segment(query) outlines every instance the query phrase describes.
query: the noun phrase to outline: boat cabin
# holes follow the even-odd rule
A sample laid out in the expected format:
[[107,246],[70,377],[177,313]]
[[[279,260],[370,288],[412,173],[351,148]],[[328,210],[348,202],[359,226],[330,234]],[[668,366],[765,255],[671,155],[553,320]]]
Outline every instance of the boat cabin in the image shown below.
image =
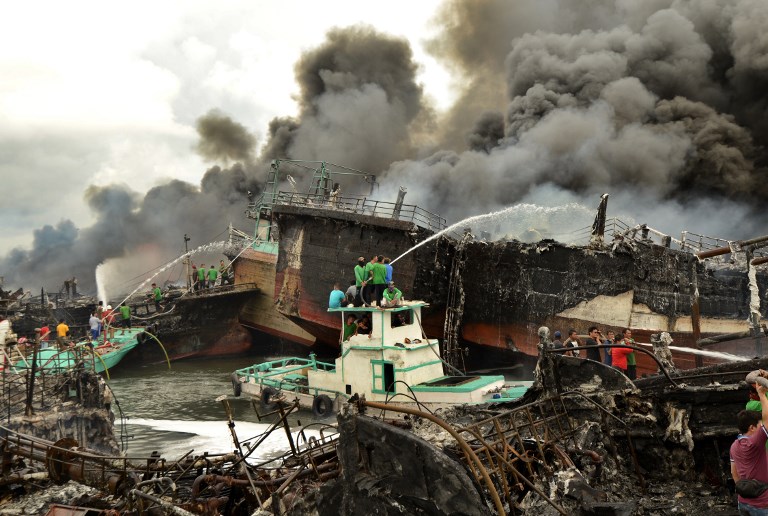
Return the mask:
[[[441,403],[456,403],[456,393],[467,395],[461,402],[481,402],[483,393],[479,388],[485,386],[486,382],[497,383],[500,379],[496,377],[446,376],[440,356],[439,340],[425,337],[421,324],[421,309],[428,304],[420,301],[405,302],[402,306],[390,308],[356,307],[331,308],[328,312],[337,312],[342,319],[340,355],[335,361],[335,371],[317,369],[308,371],[308,383],[314,388],[348,394],[356,393],[365,394],[370,401],[384,401],[396,394],[409,394],[409,389],[418,397],[419,393],[428,394],[430,401]],[[345,321],[350,314],[359,320],[367,315],[370,319],[370,333],[354,335],[343,341]],[[360,389],[368,385],[371,389]]]

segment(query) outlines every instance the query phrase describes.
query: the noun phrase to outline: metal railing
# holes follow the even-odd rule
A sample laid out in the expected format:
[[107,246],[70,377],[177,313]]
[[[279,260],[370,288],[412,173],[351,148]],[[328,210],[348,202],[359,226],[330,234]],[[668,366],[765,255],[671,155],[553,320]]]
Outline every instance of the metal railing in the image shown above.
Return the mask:
[[265,192],[258,201],[249,205],[249,211],[253,212],[258,211],[259,206],[296,206],[304,208],[327,209],[348,213],[400,220],[412,222],[418,226],[435,232],[444,229],[447,225],[447,219],[415,205],[375,200],[362,196],[330,196],[323,194],[308,194],[304,193],[280,191],[274,194]]

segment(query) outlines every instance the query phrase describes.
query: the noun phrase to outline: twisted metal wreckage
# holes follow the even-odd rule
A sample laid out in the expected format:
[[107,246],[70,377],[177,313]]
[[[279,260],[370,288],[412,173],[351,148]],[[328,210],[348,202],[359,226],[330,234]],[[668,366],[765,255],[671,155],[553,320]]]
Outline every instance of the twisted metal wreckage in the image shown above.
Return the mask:
[[[9,419],[0,429],[2,449],[1,490],[46,479],[59,484],[71,480],[99,488],[99,494],[77,500],[79,505],[126,514],[301,514],[412,513],[512,514],[519,513],[562,514],[574,513],[627,514],[644,510],[694,512],[730,508],[729,474],[722,461],[735,434],[733,416],[746,403],[745,374],[768,366],[768,359],[724,364],[683,372],[665,370],[672,364],[656,359],[662,374],[634,381],[601,363],[561,355],[550,347],[548,330],[542,327],[536,381],[523,398],[506,406],[460,406],[434,413],[353,398],[338,417],[337,430],[323,425],[319,437],[309,436],[306,427],[294,438],[286,418],[299,408],[286,391],[270,412],[253,402],[258,415],[273,422],[263,435],[240,441],[227,396],[218,398],[226,411],[234,452],[220,455],[186,455],[172,462],[158,456],[131,458],[80,447],[73,435],[95,436],[77,425],[92,425],[95,415],[110,420],[108,389],[101,378],[81,369],[29,385],[32,375],[3,375],[3,415]],[[270,434],[283,429],[290,449],[284,454],[255,464],[254,453]],[[30,424],[31,412],[48,413],[57,405],[57,424],[35,424],[35,430],[50,428],[57,439],[33,438]],[[75,423],[60,423],[65,405]],[[663,355],[664,339],[655,339],[659,354]]]

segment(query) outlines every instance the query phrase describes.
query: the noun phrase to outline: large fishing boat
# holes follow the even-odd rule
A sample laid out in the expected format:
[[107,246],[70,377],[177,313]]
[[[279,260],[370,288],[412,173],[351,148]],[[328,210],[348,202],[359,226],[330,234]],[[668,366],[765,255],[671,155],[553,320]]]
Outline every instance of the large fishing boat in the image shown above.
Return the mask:
[[[465,234],[445,233],[403,256],[395,265],[394,281],[408,299],[423,299],[437,308],[422,321],[429,334],[444,334],[448,352],[463,357],[462,348],[469,345],[474,364],[497,362],[500,356],[523,358],[536,356],[537,328],[542,325],[565,332],[572,328],[583,335],[593,323],[604,329],[632,328],[636,341],[647,343],[651,333],[669,331],[678,347],[691,348],[720,341],[723,334],[743,337],[737,344],[712,344],[746,356],[758,355],[765,337],[758,320],[767,314],[758,294],[768,288],[767,275],[757,271],[759,247],[768,244],[768,236],[738,243],[684,232],[679,240],[644,226],[629,226],[606,218],[608,195],[602,198],[595,222],[587,233],[588,241],[577,245],[548,240],[531,243],[509,240],[492,242]],[[275,160],[263,196],[249,207],[269,230],[268,239],[278,249],[273,293],[277,310],[322,343],[338,347],[339,321],[325,310],[328,293],[336,282],[348,284],[358,257],[385,253],[396,257],[445,228],[445,220],[421,208],[403,203],[404,188],[395,203],[373,200],[367,195],[342,195],[334,166],[323,162],[297,162],[312,167],[312,185],[308,193],[298,193],[294,181],[281,180],[281,170],[295,161]],[[683,369],[710,363],[716,359],[675,351],[676,364]],[[639,373],[655,371],[652,360],[638,357]],[[373,184],[372,176],[354,171]],[[716,257],[727,254],[728,260]]]

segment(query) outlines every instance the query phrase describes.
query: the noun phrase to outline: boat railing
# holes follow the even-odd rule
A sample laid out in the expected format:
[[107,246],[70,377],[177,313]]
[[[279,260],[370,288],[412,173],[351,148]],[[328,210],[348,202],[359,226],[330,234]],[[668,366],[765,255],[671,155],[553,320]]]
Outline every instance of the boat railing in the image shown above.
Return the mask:
[[354,214],[408,221],[412,222],[418,226],[433,231],[439,231],[447,227],[446,219],[429,211],[414,205],[371,199],[365,196],[347,196],[319,194],[308,194],[304,193],[280,191],[266,200],[273,205],[283,205],[296,206],[304,208],[329,209]]
[[305,358],[290,358],[262,363],[238,370],[236,374],[258,381],[264,379],[273,377],[310,368],[314,370],[331,371],[335,370],[335,365],[318,361],[313,358],[306,359]]
[[[625,241],[651,242],[658,245],[694,254],[730,246],[733,242],[726,239],[708,236],[688,231],[682,231],[680,238],[676,238],[649,226],[645,224],[631,225],[616,217],[606,219],[605,230],[605,243]],[[585,246],[589,244],[591,238],[592,226],[588,226],[563,234],[557,235],[559,240],[565,243]],[[753,256],[760,257],[768,255],[764,249],[757,249],[753,251]]]

